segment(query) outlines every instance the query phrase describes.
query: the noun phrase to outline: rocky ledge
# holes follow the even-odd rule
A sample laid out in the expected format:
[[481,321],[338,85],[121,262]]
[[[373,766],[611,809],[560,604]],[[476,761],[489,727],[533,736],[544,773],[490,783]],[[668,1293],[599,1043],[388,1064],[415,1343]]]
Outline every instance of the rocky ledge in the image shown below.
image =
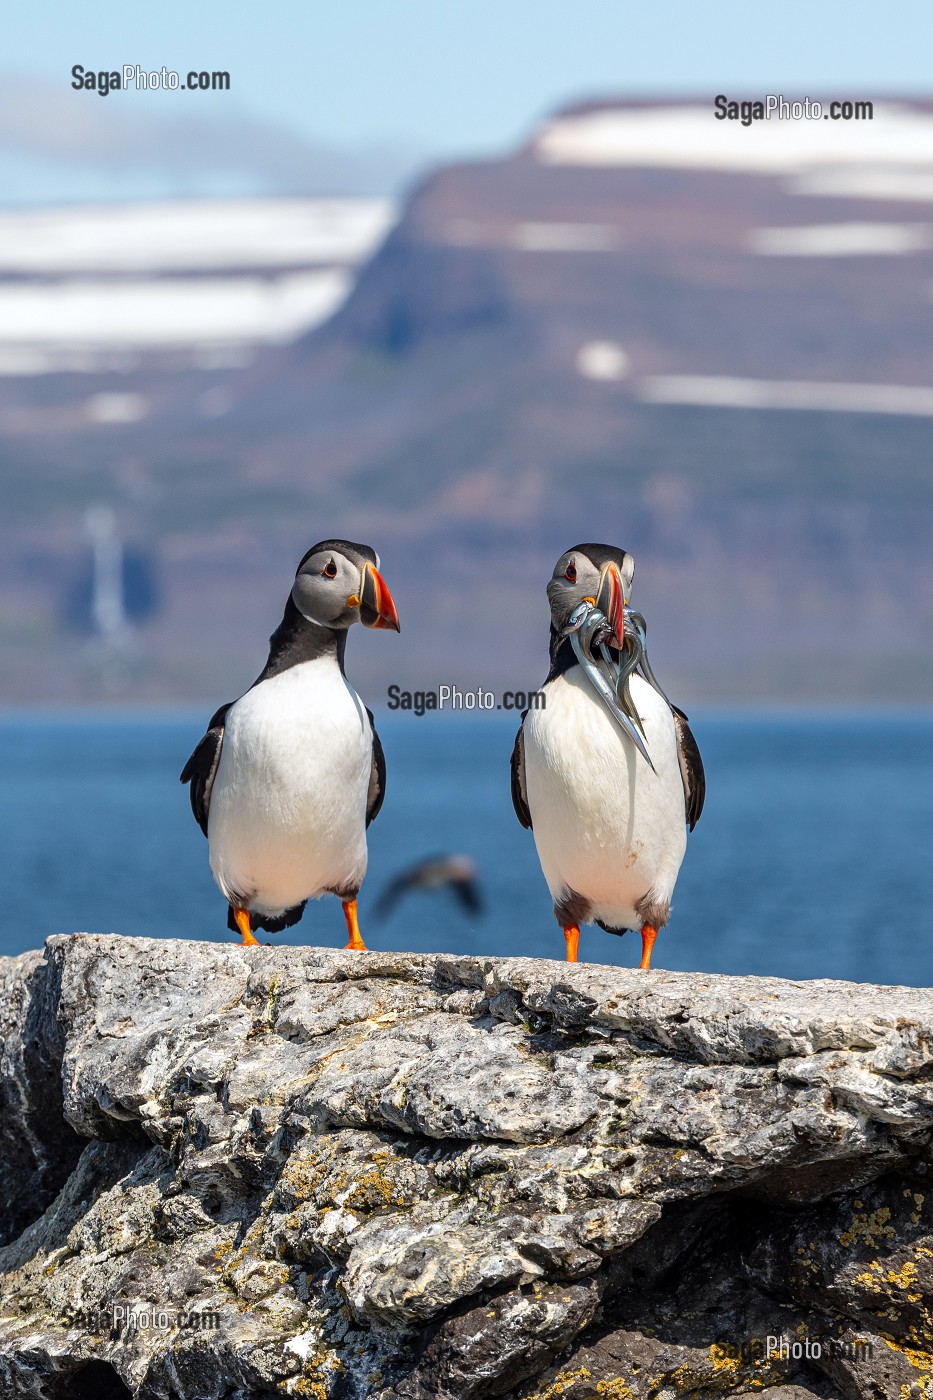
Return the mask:
[[933,990],[634,971],[533,960],[355,954],[312,948],[257,948],[75,934],[1,965],[0,1202],[0,1395],[53,1400],[244,1400],[280,1394],[335,1400],[597,1400],[768,1394],[771,1400],[898,1400],[933,1395]]

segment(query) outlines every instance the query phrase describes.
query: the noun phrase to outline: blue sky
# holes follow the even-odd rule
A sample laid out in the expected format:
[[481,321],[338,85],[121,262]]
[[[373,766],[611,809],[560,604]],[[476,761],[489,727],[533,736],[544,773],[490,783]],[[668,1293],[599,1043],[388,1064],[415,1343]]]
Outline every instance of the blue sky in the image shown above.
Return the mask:
[[782,0],[756,4],[748,0],[681,0],[653,6],[628,0],[299,0],[161,0],[156,6],[110,0],[78,5],[40,2],[5,9],[0,67],[8,73],[67,86],[72,63],[106,67],[131,62],[150,67],[229,69],[233,83],[230,95],[144,94],[128,99],[137,105],[198,104],[197,115],[221,120],[233,109],[320,143],[342,146],[401,145],[441,158],[504,149],[524,137],[536,119],[559,103],[594,93],[720,92],[749,96],[783,90],[819,97],[903,92],[919,95],[933,90],[929,61],[933,11],[928,0],[895,0],[884,7],[861,0]]

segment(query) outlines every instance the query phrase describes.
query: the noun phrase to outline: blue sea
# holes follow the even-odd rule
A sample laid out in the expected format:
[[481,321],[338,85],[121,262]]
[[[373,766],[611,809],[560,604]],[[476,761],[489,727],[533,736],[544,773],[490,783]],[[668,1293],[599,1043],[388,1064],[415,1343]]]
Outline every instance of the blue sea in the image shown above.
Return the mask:
[[[753,716],[696,715],[691,720],[707,766],[707,808],[688,844],[670,923],[657,940],[653,963],[660,968],[933,985],[933,715]],[[205,713],[140,718],[105,715],[0,718],[0,844],[3,866],[0,953],[36,948],[51,933],[81,931],[235,941],[226,928],[226,907],[209,874],[206,842],[193,821],[178,774],[204,727]],[[387,802],[370,832],[370,871],[360,899],[362,932],[371,948],[563,958],[563,945],[529,833],[518,826],[509,799],[509,758],[517,722],[513,716],[376,715],[388,763]],[[412,894],[382,923],[370,916],[377,895],[398,870],[439,851],[468,853],[479,867],[486,908],[482,916],[466,915],[445,892]],[[270,941],[343,946],[345,935],[339,903],[329,897],[309,906],[301,923]],[[581,942],[582,960],[634,966],[641,952],[637,934],[619,938],[586,927]]]

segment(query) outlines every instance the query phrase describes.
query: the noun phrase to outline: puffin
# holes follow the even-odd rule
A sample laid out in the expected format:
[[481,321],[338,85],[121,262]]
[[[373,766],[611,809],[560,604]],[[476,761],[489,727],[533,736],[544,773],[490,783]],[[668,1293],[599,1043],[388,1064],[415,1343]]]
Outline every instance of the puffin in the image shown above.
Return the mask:
[[208,840],[211,873],[229,905],[227,927],[241,936],[243,945],[257,945],[256,931],[278,932],[299,922],[307,901],[329,893],[341,899],[349,940],[345,947],[364,951],[356,902],[367,868],[367,829],[382,807],[386,783],[385,759],[371,713],[346,679],[344,659],[348,630],[356,620],[371,628],[399,630],[398,613],[372,548],[345,540],[327,539],[313,545],[300,560],[281,622],[270,638],[268,661],[253,685],[238,699],[219,707],[181,773],[180,782],[188,784],[193,815]]
[[595,923],[611,934],[640,930],[642,945],[640,968],[648,971],[657,934],[668,920],[675,883],[686,849],[687,834],[701,817],[705,795],[705,776],[700,753],[685,714],[665,697],[645,660],[646,675],[631,672],[628,692],[637,728],[599,693],[571,640],[580,617],[595,607],[604,616],[607,657],[617,668],[636,619],[629,606],[635,561],[624,549],[593,543],[579,545],[560,555],[546,589],[551,609],[550,669],[543,687],[543,705],[524,711],[511,758],[511,797],[520,824],[531,829],[558,923],[564,931],[567,961],[578,962],[580,924]]

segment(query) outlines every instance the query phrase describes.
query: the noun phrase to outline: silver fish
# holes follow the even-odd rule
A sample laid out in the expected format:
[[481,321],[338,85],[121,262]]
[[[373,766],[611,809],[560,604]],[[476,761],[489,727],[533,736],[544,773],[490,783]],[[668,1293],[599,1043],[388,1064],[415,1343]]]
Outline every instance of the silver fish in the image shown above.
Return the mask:
[[607,672],[613,677],[615,690],[621,706],[645,738],[644,729],[630,690],[630,678],[640,664],[643,656],[643,638],[640,632],[627,631],[625,643],[617,663],[613,658],[606,644],[601,645],[600,652]]
[[[615,688],[615,676],[610,680],[604,673],[600,663],[592,654],[587,645],[589,639],[605,622],[603,615],[593,608],[590,615],[582,618],[568,631],[572,648],[581,667],[609,712],[633,742],[653,771],[656,771],[640,730],[640,720],[637,728],[621,706]],[[570,617],[573,622],[578,610]],[[597,613],[597,619],[593,618],[592,613]]]
[[573,630],[578,630],[591,614],[598,611],[591,603],[581,602],[571,613],[567,624],[560,635],[566,638]]
[[626,648],[626,660],[620,662],[617,684],[617,693],[620,697],[620,702],[633,719],[643,736],[645,736],[643,725],[630,689],[630,680],[641,662],[641,651],[632,644]]
[[630,690],[631,676],[637,673],[670,705],[670,701],[657,679],[648,658],[646,641],[647,625],[643,615],[629,606],[625,606],[625,644],[617,661],[608,648],[612,635],[607,619],[593,604],[583,602],[573,611],[563,635],[568,636],[578,661],[604,703],[654,770],[645,742],[645,732]]
[[646,643],[646,634],[647,628],[644,616],[635,610],[626,607],[624,611],[626,628],[631,625],[638,635],[640,643],[640,655],[638,664],[644,678],[658,693],[672,709],[674,708],[665,692],[658,681],[648,659]]

